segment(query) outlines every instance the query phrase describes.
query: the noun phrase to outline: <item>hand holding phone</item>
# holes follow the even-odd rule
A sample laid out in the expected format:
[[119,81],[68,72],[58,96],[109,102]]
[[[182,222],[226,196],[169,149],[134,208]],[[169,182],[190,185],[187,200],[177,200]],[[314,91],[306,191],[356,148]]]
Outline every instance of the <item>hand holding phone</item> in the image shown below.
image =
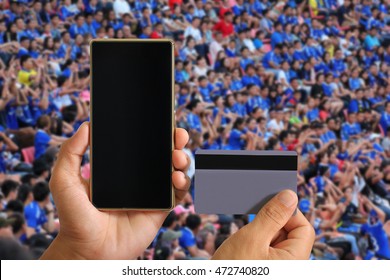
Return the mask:
[[[144,250],[151,242],[157,233],[168,213],[167,211],[100,211],[93,206],[89,199],[88,182],[81,177],[80,168],[82,157],[88,148],[90,127],[89,123],[84,123],[72,138],[63,144],[57,159],[50,182],[50,187],[59,216],[61,227],[58,235],[44,254],[41,259],[133,259],[142,254]],[[185,173],[190,163],[182,150],[188,141],[188,135],[185,130],[178,128],[175,132],[175,149],[173,153],[173,164],[176,170],[170,175],[173,183],[177,202],[181,201],[189,188],[190,182]],[[146,186],[149,181],[147,177],[142,181]],[[142,139],[152,136],[142,134]],[[149,193],[146,199],[151,197],[154,193]],[[115,174],[106,174],[106,176],[115,176]],[[107,184],[107,188],[112,187]]]

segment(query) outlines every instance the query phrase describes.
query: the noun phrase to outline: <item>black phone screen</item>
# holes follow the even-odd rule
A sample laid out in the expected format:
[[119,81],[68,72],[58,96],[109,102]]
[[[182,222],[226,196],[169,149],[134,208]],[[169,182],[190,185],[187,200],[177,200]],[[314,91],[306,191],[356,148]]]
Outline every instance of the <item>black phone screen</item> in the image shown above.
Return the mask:
[[107,209],[137,208],[142,209],[169,209],[172,205],[172,185],[171,178],[172,166],[171,162],[173,142],[173,113],[172,95],[173,91],[172,74],[173,60],[173,44],[169,41],[140,41],[100,40],[91,42],[92,104],[91,133],[92,164],[91,199],[96,208]]

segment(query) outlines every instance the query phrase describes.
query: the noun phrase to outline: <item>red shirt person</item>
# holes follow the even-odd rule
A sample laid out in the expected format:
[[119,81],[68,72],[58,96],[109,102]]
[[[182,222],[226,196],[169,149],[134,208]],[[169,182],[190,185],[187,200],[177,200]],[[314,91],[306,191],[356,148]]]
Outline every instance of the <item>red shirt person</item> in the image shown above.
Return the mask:
[[232,23],[233,19],[233,16],[231,12],[226,12],[224,15],[224,19],[220,21],[214,26],[214,30],[219,31],[223,34],[224,37],[227,37],[233,34],[234,32],[234,27]]
[[176,5],[179,6],[181,6],[183,2],[182,0],[169,0],[168,2],[169,6],[171,9],[172,11]]
[[156,23],[154,27],[154,31],[151,33],[150,38],[156,39],[160,39],[163,38],[163,27],[162,23]]
[[219,3],[220,5],[219,12],[219,16],[222,20],[226,12],[233,12],[231,6],[230,8],[229,0],[223,0]]

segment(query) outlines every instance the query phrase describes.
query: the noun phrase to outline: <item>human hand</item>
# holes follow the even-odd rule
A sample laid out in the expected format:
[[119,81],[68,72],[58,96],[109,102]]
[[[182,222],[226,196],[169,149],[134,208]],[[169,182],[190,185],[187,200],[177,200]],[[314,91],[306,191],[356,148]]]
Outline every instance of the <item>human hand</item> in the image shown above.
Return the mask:
[[[50,188],[57,208],[60,221],[60,230],[57,236],[45,253],[43,254],[42,259],[133,259],[142,254],[145,249],[151,243],[169,212],[165,211],[126,211],[104,212],[97,210],[89,200],[89,183],[81,177],[80,168],[82,157],[89,144],[89,123],[84,123],[72,138],[66,141],[62,146],[50,180]],[[178,128],[175,132],[175,149],[172,156],[175,170],[172,174],[172,181],[175,188],[175,197],[177,202],[181,201],[189,188],[190,181],[185,172],[189,165],[189,160],[185,153],[181,151],[188,141],[188,135],[185,130]]]
[[350,162],[346,162],[344,163],[346,170],[346,172],[352,172],[354,169],[354,165]]
[[218,249],[215,253],[212,259],[273,259],[277,260],[288,259],[308,259],[313,245],[315,236],[314,229],[302,213],[298,209],[296,215],[292,216],[297,206],[298,200],[296,194],[288,190],[280,192],[277,196],[272,199],[262,208],[253,221],[242,228],[226,240]]
[[50,201],[46,204],[45,209],[49,212],[54,212],[54,206],[52,202]]
[[328,231],[323,233],[324,237],[331,238],[338,236],[336,235],[338,234],[332,231]]
[[33,62],[36,66],[38,68],[44,68],[45,64],[45,62],[43,58],[41,57],[40,57],[35,60],[33,60]]
[[240,116],[238,114],[234,113],[230,113],[230,119],[234,124],[234,121]]
[[381,166],[382,162],[382,158],[378,155],[377,156],[376,154],[375,159],[374,161],[377,166]]
[[367,196],[363,195],[362,195],[358,197],[361,199],[359,200],[363,203],[362,204],[366,205],[370,205],[371,201],[369,200]]
[[336,250],[333,248],[329,246],[326,246],[325,250],[332,254],[336,256],[338,255]]
[[69,68],[71,68],[69,69],[73,72],[78,72],[78,65],[76,63],[72,63]]
[[14,51],[18,51],[21,47],[19,42],[12,42],[11,44]]

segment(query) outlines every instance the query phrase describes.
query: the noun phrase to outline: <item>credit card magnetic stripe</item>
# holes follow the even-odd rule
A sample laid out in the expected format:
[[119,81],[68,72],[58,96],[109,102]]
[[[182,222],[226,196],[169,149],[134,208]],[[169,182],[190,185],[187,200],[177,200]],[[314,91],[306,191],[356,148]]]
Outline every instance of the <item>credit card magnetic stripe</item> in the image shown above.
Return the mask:
[[196,170],[203,170],[205,169],[210,170],[271,170],[292,171],[297,170],[297,155],[237,155],[219,154],[221,155],[213,154],[196,154]]

